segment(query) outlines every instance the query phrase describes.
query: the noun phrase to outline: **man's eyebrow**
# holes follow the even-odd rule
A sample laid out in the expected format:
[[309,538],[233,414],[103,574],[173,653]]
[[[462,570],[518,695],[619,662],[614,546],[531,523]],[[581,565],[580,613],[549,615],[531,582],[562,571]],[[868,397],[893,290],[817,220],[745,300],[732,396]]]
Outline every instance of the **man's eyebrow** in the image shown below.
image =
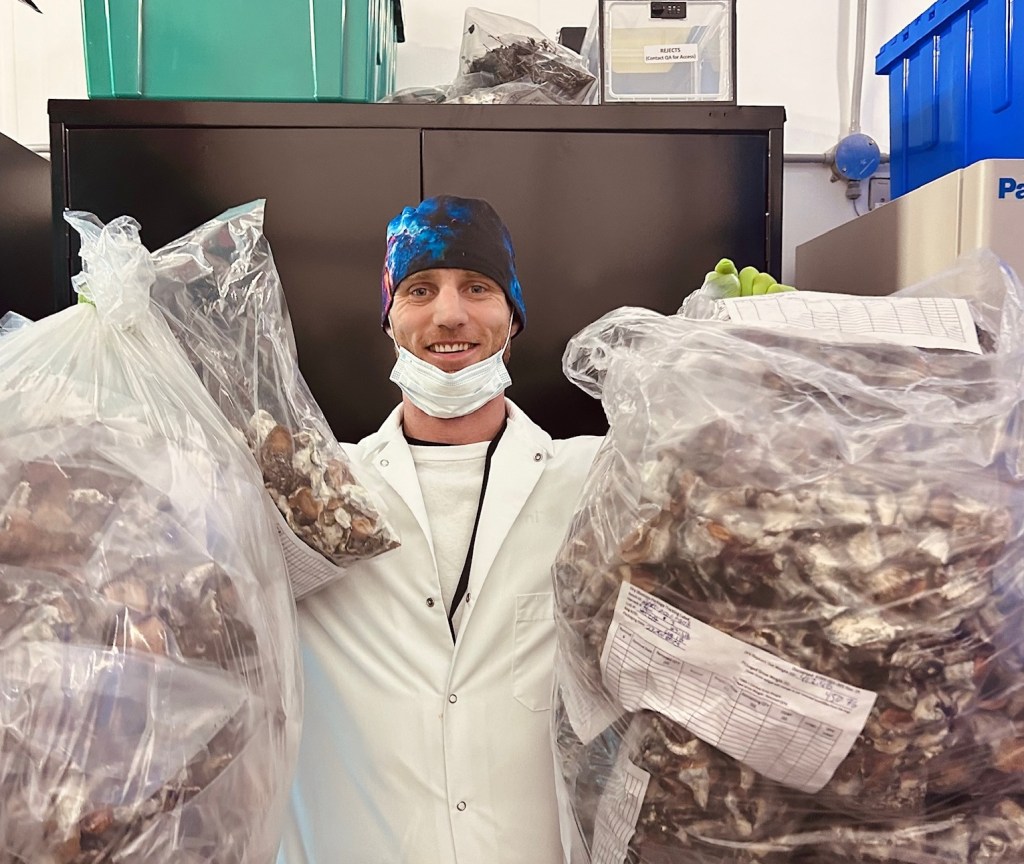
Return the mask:
[[396,289],[400,292],[411,290],[412,288],[427,284],[433,284],[433,281],[428,278],[411,277]]

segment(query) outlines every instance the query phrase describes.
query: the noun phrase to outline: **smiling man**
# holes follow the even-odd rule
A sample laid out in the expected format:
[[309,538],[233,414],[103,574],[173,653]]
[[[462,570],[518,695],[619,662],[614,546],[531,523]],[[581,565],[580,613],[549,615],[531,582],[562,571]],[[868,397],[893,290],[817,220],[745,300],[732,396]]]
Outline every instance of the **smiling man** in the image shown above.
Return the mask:
[[288,864],[555,864],[562,862],[549,725],[555,640],[550,569],[600,440],[591,436],[555,442],[505,396],[512,339],[526,327],[526,311],[509,233],[489,203],[441,195],[404,210],[389,224],[382,282],[382,326],[395,344],[397,358],[391,378],[402,390],[402,400],[377,432],[348,449],[369,485],[380,495],[402,540],[401,548],[348,568],[341,577],[299,602],[306,689],[304,732],[290,815],[279,860]]

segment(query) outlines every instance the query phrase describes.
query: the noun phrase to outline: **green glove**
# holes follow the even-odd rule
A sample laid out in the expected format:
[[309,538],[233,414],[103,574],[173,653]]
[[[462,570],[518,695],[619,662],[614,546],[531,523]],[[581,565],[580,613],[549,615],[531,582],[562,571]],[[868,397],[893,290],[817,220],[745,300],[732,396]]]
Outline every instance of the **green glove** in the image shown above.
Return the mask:
[[722,299],[736,297],[744,297],[797,290],[794,287],[778,283],[769,273],[761,272],[751,266],[745,267],[739,272],[731,259],[724,258],[719,261],[714,270],[707,273],[701,290],[712,299]]

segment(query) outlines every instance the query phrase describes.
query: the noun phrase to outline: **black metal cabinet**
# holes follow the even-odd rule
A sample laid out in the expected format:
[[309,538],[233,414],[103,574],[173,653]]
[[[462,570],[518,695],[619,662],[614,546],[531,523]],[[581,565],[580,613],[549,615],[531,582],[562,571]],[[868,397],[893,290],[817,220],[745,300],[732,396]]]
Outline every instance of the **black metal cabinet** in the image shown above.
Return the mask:
[[[516,344],[512,369],[515,385],[530,394],[530,413],[545,417],[563,417],[592,430],[604,423],[602,406],[556,374],[567,337],[619,305],[642,305],[667,313],[676,312],[685,294],[700,286],[704,274],[722,256],[769,269],[774,265],[762,202],[768,176],[768,155],[762,136],[680,134],[675,132],[445,131],[423,133],[424,194],[447,192],[490,199],[507,220],[516,242],[521,281],[527,301],[528,333],[522,339],[530,362],[523,362]],[[566,435],[572,430],[553,421],[549,425]]]
[[0,133],[0,259],[3,269],[0,278],[0,318],[10,310],[34,320],[53,311],[49,287],[53,279],[51,258],[49,249],[51,216],[49,202],[50,166],[47,160]]
[[601,407],[564,380],[559,367],[562,350],[571,334],[617,305],[642,305],[670,314],[722,255],[778,274],[781,261],[782,107],[620,106],[437,106],[95,101],[50,102],[55,240],[55,308],[70,303],[69,276],[78,269],[74,246],[59,213],[65,207],[93,211],[106,221],[125,212],[140,220],[145,243],[154,249],[229,207],[257,198],[267,198],[267,231],[283,281],[304,374],[339,438],[351,441],[373,430],[400,395],[387,379],[393,359],[391,343],[379,332],[379,279],[386,223],[401,207],[440,192],[485,197],[497,207],[513,234],[528,313],[528,328],[513,344],[511,397],[556,437],[604,430]]

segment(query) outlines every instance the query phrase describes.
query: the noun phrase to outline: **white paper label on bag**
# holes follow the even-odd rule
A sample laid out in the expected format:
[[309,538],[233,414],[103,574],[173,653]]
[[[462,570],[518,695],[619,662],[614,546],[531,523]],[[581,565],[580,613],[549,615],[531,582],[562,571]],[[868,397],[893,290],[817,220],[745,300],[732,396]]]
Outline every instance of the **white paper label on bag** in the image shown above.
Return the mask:
[[876,694],[797,666],[716,630],[629,583],[623,583],[602,653],[601,666],[605,686],[626,710],[652,709],[677,722],[698,737],[770,779],[812,794],[825,785],[855,742],[874,703]]
[[959,298],[866,297],[822,292],[798,291],[728,299],[722,301],[731,320],[771,327],[803,329],[823,335],[858,336],[915,347],[953,349],[982,354],[975,326],[967,302]]
[[623,864],[626,858],[628,844],[635,831],[642,803],[646,794],[650,775],[622,756],[620,750],[620,755],[600,799],[596,814],[591,860],[593,864]]
[[698,46],[694,44],[672,44],[668,45],[658,45],[644,46],[644,62],[650,64],[659,63],[696,62],[698,55]]
[[622,712],[614,710],[604,694],[597,695],[583,689],[576,676],[566,662],[561,652],[557,652],[555,663],[556,677],[569,722],[575,734],[584,744],[588,744],[597,736],[621,717]]

